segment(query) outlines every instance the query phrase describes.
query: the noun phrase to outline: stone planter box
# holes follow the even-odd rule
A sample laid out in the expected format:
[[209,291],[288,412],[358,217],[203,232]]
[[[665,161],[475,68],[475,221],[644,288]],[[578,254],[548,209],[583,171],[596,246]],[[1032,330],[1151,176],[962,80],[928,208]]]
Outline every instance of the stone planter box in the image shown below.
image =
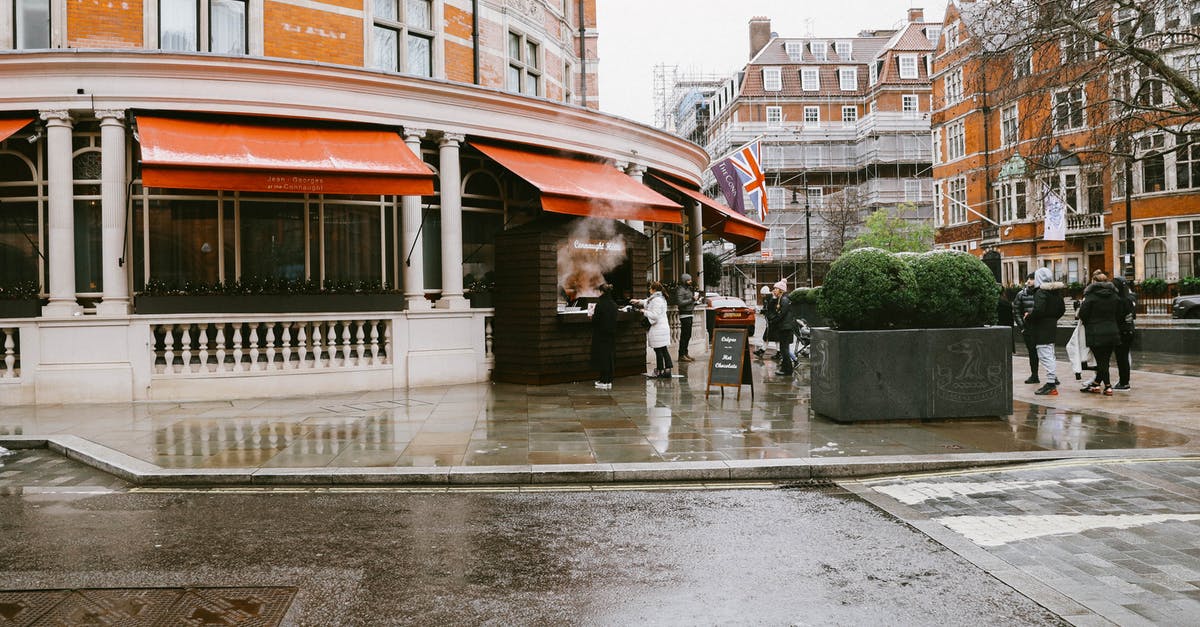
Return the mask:
[[493,292],[475,292],[467,294],[467,295],[471,308],[490,308],[494,307]]
[[134,297],[134,313],[160,315],[198,313],[295,313],[397,311],[404,309],[405,303],[403,294],[289,294],[267,295],[181,295],[151,296],[139,295]]
[[40,298],[19,298],[17,299],[0,299],[0,319],[7,318],[23,318],[36,317],[40,316],[41,302]]
[[1011,330],[1006,327],[976,327],[959,329],[927,329],[864,331],[813,330],[811,361],[811,406],[814,412],[841,422],[937,418],[957,418],[1010,415],[1013,411],[1012,390]]

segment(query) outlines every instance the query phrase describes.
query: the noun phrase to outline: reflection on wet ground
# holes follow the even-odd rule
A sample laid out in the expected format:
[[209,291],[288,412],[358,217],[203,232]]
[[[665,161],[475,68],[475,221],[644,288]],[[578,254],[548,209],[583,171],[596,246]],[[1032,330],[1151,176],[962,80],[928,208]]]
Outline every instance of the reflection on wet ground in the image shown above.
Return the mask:
[[683,366],[684,377],[669,380],[619,379],[611,390],[596,390],[590,382],[536,387],[504,384],[480,384],[317,397],[206,402],[0,408],[0,434],[69,434],[81,436],[166,468],[326,467],[409,466],[413,467],[723,460],[1169,447],[1187,444],[1186,436],[1108,416],[1094,415],[1016,401],[1013,415],[996,418],[840,424],[809,414],[807,374],[800,370],[795,378],[774,377],[770,362],[754,364],[755,394],[714,391],[705,398],[706,365],[701,361]]

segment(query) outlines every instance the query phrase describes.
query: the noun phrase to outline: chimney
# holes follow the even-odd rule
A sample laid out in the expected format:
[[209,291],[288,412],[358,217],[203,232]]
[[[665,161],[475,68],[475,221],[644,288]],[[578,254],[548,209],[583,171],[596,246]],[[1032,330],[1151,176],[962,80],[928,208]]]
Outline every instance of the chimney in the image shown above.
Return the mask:
[[749,22],[750,48],[750,53],[749,58],[752,59],[767,45],[771,38],[771,22],[769,17],[756,16],[751,18]]
[[921,23],[924,21],[922,8],[909,8],[907,14],[907,21],[910,23]]

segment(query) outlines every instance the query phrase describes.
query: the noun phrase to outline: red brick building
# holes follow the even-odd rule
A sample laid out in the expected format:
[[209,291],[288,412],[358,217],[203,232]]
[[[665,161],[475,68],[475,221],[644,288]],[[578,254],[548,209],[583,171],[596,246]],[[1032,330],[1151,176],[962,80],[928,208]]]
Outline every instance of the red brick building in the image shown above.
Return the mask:
[[[945,26],[933,62],[935,184],[938,198],[936,246],[983,253],[994,250],[1001,257],[1003,283],[1016,284],[1037,267],[1048,266],[1063,281],[1083,283],[1092,270],[1123,273],[1128,201],[1134,246],[1133,265],[1137,281],[1155,277],[1170,282],[1200,273],[1200,167],[1196,167],[1200,152],[1195,148],[1172,149],[1176,136],[1168,120],[1162,130],[1138,132],[1132,138],[1136,151],[1127,198],[1124,159],[1114,158],[1105,147],[1111,107],[1128,67],[1096,68],[1098,45],[1067,34],[1036,47],[1010,45],[998,36],[991,2],[959,0],[946,7]],[[1044,240],[1043,211],[1047,189],[1067,204],[1065,241]],[[1198,49],[1164,49],[1164,58],[1186,70]],[[1171,15],[1159,14],[1148,19],[1146,32],[1167,28]],[[1118,28],[1111,13],[1101,17],[1103,27]],[[1153,80],[1142,76],[1140,81],[1150,86]]]

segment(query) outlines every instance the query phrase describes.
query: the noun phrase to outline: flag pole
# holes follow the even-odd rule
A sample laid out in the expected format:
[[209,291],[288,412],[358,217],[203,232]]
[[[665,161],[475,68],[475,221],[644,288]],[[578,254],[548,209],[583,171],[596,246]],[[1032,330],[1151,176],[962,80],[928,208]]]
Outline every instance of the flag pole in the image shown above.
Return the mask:
[[941,192],[942,196],[954,204],[960,205],[969,212],[979,217],[995,226],[999,227],[1000,224],[983,214],[972,208],[964,202],[958,200],[951,197],[943,190]]

